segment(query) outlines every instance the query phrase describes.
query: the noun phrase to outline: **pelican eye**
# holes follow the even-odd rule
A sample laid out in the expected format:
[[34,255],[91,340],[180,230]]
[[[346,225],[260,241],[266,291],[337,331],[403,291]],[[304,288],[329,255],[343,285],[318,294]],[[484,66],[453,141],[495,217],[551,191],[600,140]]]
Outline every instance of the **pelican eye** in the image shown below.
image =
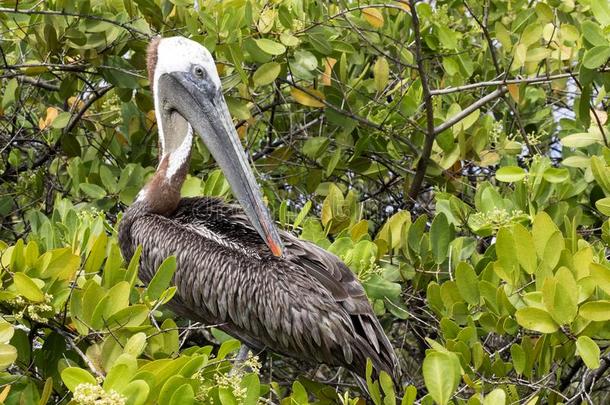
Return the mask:
[[193,68],[193,72],[195,76],[201,79],[203,79],[205,75],[205,71],[204,68],[198,65]]

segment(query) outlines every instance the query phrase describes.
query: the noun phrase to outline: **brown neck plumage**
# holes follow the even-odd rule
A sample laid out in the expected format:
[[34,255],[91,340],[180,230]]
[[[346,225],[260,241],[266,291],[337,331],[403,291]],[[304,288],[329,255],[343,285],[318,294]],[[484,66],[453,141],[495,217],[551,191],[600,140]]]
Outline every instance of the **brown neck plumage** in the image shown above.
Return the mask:
[[141,192],[141,195],[146,207],[146,211],[152,213],[164,216],[169,216],[174,212],[178,205],[181,198],[181,188],[188,172],[188,159],[186,159],[176,172],[171,177],[167,177],[169,162],[171,158],[171,154],[167,154],[162,157],[158,168],[155,174]]
[[[164,145],[159,147],[159,165],[154,176],[142,190],[138,199],[143,202],[144,209],[148,212],[166,216],[171,215],[177,207],[181,197],[180,191],[188,172],[188,166],[190,158],[190,134],[188,124],[183,118],[176,114],[171,114],[164,111],[157,115],[162,121],[157,123],[160,134],[164,139]],[[158,58],[157,54],[160,36],[152,40],[148,47],[147,54],[147,67],[150,86],[153,92],[159,91],[154,86],[154,74]],[[171,174],[169,169],[173,169]]]

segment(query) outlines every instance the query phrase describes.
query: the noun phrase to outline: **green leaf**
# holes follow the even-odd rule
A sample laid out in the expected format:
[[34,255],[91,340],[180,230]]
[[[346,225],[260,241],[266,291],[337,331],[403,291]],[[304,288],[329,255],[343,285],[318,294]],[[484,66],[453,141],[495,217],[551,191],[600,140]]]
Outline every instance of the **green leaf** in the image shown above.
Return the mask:
[[457,49],[457,44],[458,44],[457,40],[459,36],[459,34],[448,27],[443,25],[437,25],[438,34],[438,38],[444,48],[451,50]]
[[10,341],[14,334],[14,329],[13,325],[2,318],[0,318],[0,343],[4,343]]
[[251,113],[247,102],[236,98],[227,96],[225,100],[232,116],[238,119],[245,120],[249,119],[251,117]]
[[604,215],[606,216],[610,216],[610,197],[606,197],[598,200],[595,203],[596,208]]
[[396,405],[396,400],[394,388],[394,385],[390,376],[386,372],[382,370],[380,374],[379,381],[385,395],[384,398],[384,405]]
[[293,223],[293,229],[297,229],[302,222],[304,220],[308,213],[311,208],[312,204],[311,200],[308,200],[304,205],[303,207],[295,219]]
[[587,68],[592,70],[596,69],[606,63],[610,57],[610,46],[606,45],[601,46],[596,46],[586,51],[583,58],[583,65]]
[[520,265],[527,274],[534,274],[537,266],[537,258],[536,253],[532,248],[534,244],[532,236],[527,229],[520,224],[513,224],[513,237],[517,254],[517,258]]
[[447,404],[457,387],[461,378],[460,369],[460,363],[458,357],[454,353],[448,352],[440,352],[435,350],[428,352],[423,362],[423,374],[425,385],[429,393],[436,402],[441,405]]
[[237,351],[237,350],[240,346],[240,342],[238,340],[234,339],[230,339],[224,342],[223,342],[220,348],[216,357],[218,359],[224,359],[229,353]]
[[528,24],[525,28],[521,34],[520,43],[522,43],[529,47],[529,46],[535,44],[533,43],[539,42],[542,38],[543,28],[543,24]]
[[[403,229],[409,229],[411,224],[411,216],[409,211],[405,210],[396,213],[389,218],[378,233],[375,240],[379,239],[384,240],[391,249],[394,249],[402,244],[401,238],[403,233]],[[367,231],[368,229],[368,223],[367,225]]]
[[585,39],[594,46],[605,46],[609,45],[608,41],[599,25],[594,23],[591,21],[584,21],[581,25],[582,32]]
[[148,384],[143,380],[134,380],[129,383],[121,393],[127,398],[126,405],[144,405],[149,394],[150,388]]
[[581,357],[588,368],[593,369],[597,369],[600,365],[600,349],[596,343],[588,336],[581,336],[576,340],[576,345],[578,353]]
[[266,38],[256,39],[255,41],[258,47],[263,51],[271,55],[280,55],[286,52],[286,47],[280,43],[274,41]]
[[563,168],[555,168],[551,167],[546,169],[543,174],[543,178],[547,181],[551,183],[561,183],[569,180],[569,173],[567,169]]
[[383,91],[388,84],[389,76],[389,66],[388,62],[386,58],[382,56],[378,58],[375,64],[373,69],[375,89],[379,92]]
[[260,381],[258,375],[254,373],[250,373],[242,378],[241,385],[246,391],[246,395],[243,399],[242,404],[245,405],[257,405],[258,403],[261,391]]
[[42,393],[41,392],[40,398],[38,402],[38,405],[45,405],[48,403],[52,393],[53,393],[53,379],[52,377],[48,377],[45,382]]
[[110,317],[107,322],[108,326],[112,328],[119,327],[140,326],[148,317],[149,313],[148,306],[141,304],[130,306],[119,311]]
[[600,156],[591,156],[590,161],[590,165],[592,174],[596,181],[603,190],[606,195],[610,195],[610,169],[606,164],[605,159]]
[[526,356],[525,352],[521,346],[517,344],[512,344],[510,349],[512,362],[516,373],[520,375],[524,372],[526,364]]
[[538,308],[530,307],[522,308],[516,311],[515,316],[518,323],[525,328],[543,333],[552,333],[558,330],[559,327],[548,312]]
[[506,394],[503,389],[497,388],[484,396],[483,405],[505,405],[506,403]]
[[66,127],[70,120],[71,116],[72,115],[68,112],[62,112],[57,115],[57,116],[53,121],[51,125],[53,128],[58,129],[62,129]]
[[17,292],[29,300],[35,302],[40,302],[44,301],[44,294],[40,288],[36,284],[32,279],[23,273],[19,272],[13,274],[13,279]]
[[285,31],[281,34],[280,35],[280,42],[286,46],[289,47],[293,47],[298,46],[300,42],[299,38]]
[[546,308],[556,322],[560,324],[568,324],[572,322],[576,316],[577,312],[577,299],[578,291],[576,287],[576,281],[572,275],[571,271],[565,267],[561,267],[557,272],[555,276],[547,278],[544,282],[542,290],[544,303]]
[[440,213],[435,216],[430,228],[430,242],[436,264],[440,264],[447,260],[449,244],[453,238],[452,232],[450,226],[444,213]]
[[579,311],[579,315],[587,320],[604,322],[610,320],[610,301],[606,300],[595,301],[587,302],[581,305]]
[[180,193],[182,197],[199,197],[202,193],[202,186],[203,182],[200,178],[192,176],[187,176],[187,177],[182,185]]
[[391,299],[396,298],[399,296],[402,289],[400,284],[388,281],[375,273],[369,280],[364,283],[364,287],[368,297],[372,299],[382,299],[387,297]]
[[497,180],[510,183],[520,181],[524,179],[527,174],[524,169],[514,166],[504,166],[496,171],[495,176]]
[[127,386],[133,376],[132,371],[128,365],[123,363],[119,363],[114,365],[107,374],[103,383],[103,389],[108,392],[111,390],[114,390],[118,392],[122,392]]
[[294,60],[290,60],[290,69],[293,74],[297,77],[308,80],[315,78],[315,70],[318,66],[318,61],[315,55],[308,51],[304,50],[296,50],[294,53]]
[[545,249],[549,240],[555,232],[559,232],[559,230],[549,215],[544,212],[539,212],[533,220],[532,233],[535,249],[539,257],[543,259],[544,255]]
[[590,274],[598,287],[602,289],[605,293],[610,295],[610,268],[604,266],[597,263],[590,263],[589,268]]
[[86,195],[91,198],[96,199],[100,199],[106,196],[106,191],[101,187],[95,184],[85,183],[81,183],[79,186],[80,190]]
[[496,239],[496,252],[501,270],[497,269],[496,271],[502,271],[501,277],[511,284],[517,281],[518,277],[518,269],[516,265],[518,264],[516,245],[512,232],[507,228],[501,228],[498,232]]
[[139,332],[130,337],[125,344],[123,349],[123,353],[128,353],[137,358],[143,351],[145,347],[147,342],[147,338],[145,332]]
[[333,49],[328,41],[326,36],[324,32],[316,32],[308,31],[310,32],[307,38],[309,42],[313,47],[316,51],[324,55],[328,55],[332,53]]
[[405,388],[405,392],[403,398],[401,402],[401,405],[413,405],[416,399],[417,395],[417,389],[414,385],[409,385]]
[[594,16],[597,20],[602,26],[606,26],[610,25],[610,6],[606,0],[591,0],[591,10]]
[[373,367],[370,358],[367,358],[366,368],[365,373],[367,387],[370,395],[371,399],[375,405],[381,405],[381,395],[378,382],[377,381],[373,381],[372,376]]
[[106,257],[106,250],[108,238],[105,232],[101,232],[95,240],[85,263],[85,270],[86,274],[93,274],[99,270],[102,264]]
[[514,56],[513,63],[511,67],[512,70],[516,70],[524,66],[527,54],[527,47],[525,44],[519,43],[514,49]]
[[168,288],[174,274],[176,270],[176,260],[175,256],[170,256],[164,260],[158,269],[148,286],[146,291],[146,295],[149,299],[154,300],[158,299],[166,288]]
[[253,82],[256,87],[263,86],[272,83],[278,76],[281,70],[281,65],[276,62],[269,62],[262,65],[257,69],[253,75]]
[[564,147],[577,148],[587,147],[596,143],[604,143],[599,133],[588,132],[586,133],[579,133],[573,134],[563,137],[560,141]]
[[466,302],[472,305],[477,305],[480,303],[479,282],[477,275],[472,266],[465,262],[460,262],[457,267],[455,273],[455,278],[457,286],[461,296],[463,297]]
[[77,367],[69,367],[64,369],[61,373],[61,377],[66,387],[73,393],[79,384],[84,384],[86,383],[94,385],[98,385],[96,378],[87,371],[81,368]]
[[190,384],[183,384],[174,391],[169,402],[169,405],[184,405],[193,404],[195,399],[193,389]]
[[4,93],[2,100],[2,107],[5,109],[14,104],[15,98],[17,94],[18,90],[19,84],[16,77],[5,82]]
[[5,369],[17,360],[18,355],[17,350],[14,346],[10,345],[11,344],[0,343],[0,371]]

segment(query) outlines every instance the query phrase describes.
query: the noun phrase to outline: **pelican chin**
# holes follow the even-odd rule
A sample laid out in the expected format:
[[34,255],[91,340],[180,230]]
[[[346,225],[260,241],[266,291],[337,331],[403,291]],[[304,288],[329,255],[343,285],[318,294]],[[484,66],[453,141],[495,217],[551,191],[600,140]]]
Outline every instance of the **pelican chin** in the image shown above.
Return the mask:
[[[363,288],[351,272],[337,257],[314,245],[277,230],[266,206],[234,127],[223,94],[213,58],[207,49],[192,40],[179,37],[152,40],[148,52],[148,71],[153,93],[160,143],[160,158],[156,173],[127,210],[119,226],[119,241],[124,257],[129,261],[138,246],[142,246],[139,278],[148,283],[164,259],[174,254],[177,259],[177,269],[173,281],[178,291],[169,307],[181,316],[211,324],[219,324],[221,329],[239,339],[248,347],[259,350],[267,349],[303,360],[345,366],[364,378],[367,358],[371,360],[377,371],[383,370],[396,377],[398,368],[396,356],[368,301]],[[181,198],[180,190],[187,173],[194,133],[200,136],[226,177],[240,206],[231,205],[210,197]]]

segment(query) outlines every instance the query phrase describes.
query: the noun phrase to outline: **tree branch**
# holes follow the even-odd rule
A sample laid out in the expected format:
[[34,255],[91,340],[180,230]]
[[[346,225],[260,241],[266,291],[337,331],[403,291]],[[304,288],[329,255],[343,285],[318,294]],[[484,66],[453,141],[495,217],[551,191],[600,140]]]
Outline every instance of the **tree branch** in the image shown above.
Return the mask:
[[473,112],[485,104],[498,98],[504,95],[507,91],[507,87],[502,87],[473,103],[456,115],[450,118],[438,126],[434,128],[433,134],[436,135],[445,130],[451,127],[465,118]]
[[63,133],[66,134],[70,132],[75,126],[82,117],[85,112],[90,108],[92,104],[99,100],[105,94],[115,86],[113,85],[108,85],[96,90],[85,102],[83,106],[77,113],[72,115],[69,122],[64,129]]
[[421,37],[419,20],[416,8],[416,0],[409,0],[412,17],[412,25],[414,34],[416,63],[422,86],[422,90],[424,105],[426,112],[426,128],[424,145],[408,194],[411,201],[415,201],[424,179],[432,148],[435,139],[434,116],[432,97],[429,86],[427,74],[424,64],[424,58],[421,41]]
[[[502,73],[500,65],[495,49],[494,43],[487,26],[489,7],[489,0],[485,1],[484,14],[482,21],[478,18],[474,12],[470,7],[467,1],[464,0],[463,3],[475,20],[481,29],[483,33],[488,46],[491,58],[497,75],[506,77],[508,73]],[[536,151],[532,146],[530,142],[518,109],[518,107],[513,99],[509,97],[502,97],[513,114],[518,128],[530,154],[533,155]]]
[[[572,73],[564,73],[553,75],[540,76],[527,78],[521,78],[504,80],[484,81],[460,86],[431,90],[430,93],[434,96],[453,93],[485,87],[495,87],[510,84],[522,84],[547,83],[553,81],[572,77],[578,75],[577,71]],[[596,72],[601,73],[610,72],[610,67],[600,69]]]

